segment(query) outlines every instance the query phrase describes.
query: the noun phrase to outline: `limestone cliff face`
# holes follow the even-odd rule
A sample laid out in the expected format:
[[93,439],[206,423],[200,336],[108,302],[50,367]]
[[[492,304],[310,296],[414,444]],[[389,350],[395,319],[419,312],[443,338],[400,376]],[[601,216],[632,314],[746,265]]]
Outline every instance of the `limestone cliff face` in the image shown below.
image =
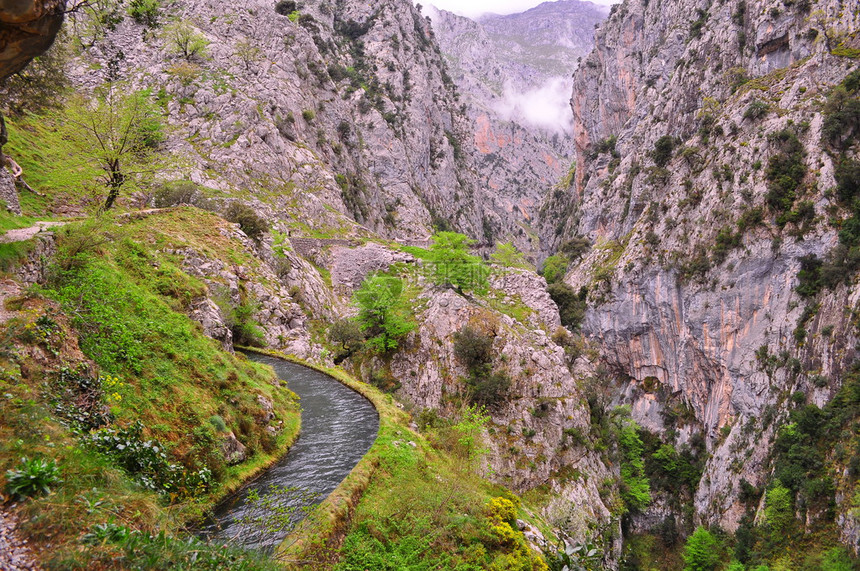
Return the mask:
[[[468,125],[461,115],[429,22],[406,0],[360,3],[356,1],[303,2],[292,18],[275,12],[275,1],[257,0],[239,5],[206,0],[185,0],[167,5],[160,15],[162,27],[151,31],[127,18],[104,42],[83,56],[75,70],[77,81],[93,87],[103,81],[107,61],[119,62],[121,77],[159,93],[177,130],[171,134],[170,148],[194,158],[193,180],[232,194],[241,188],[251,203],[267,207],[300,234],[316,231],[337,237],[372,232],[388,237],[420,238],[429,234],[432,224],[446,224],[479,238],[495,216],[477,182],[468,157],[459,150]],[[209,42],[204,54],[186,57],[177,54],[172,28],[180,21]]]
[[572,118],[567,103],[572,73],[579,59],[590,51],[595,25],[606,17],[606,9],[587,2],[564,1],[543,4],[526,12],[509,16],[487,15],[476,21],[430,7],[425,9],[432,21],[436,38],[447,61],[452,79],[457,86],[469,120],[470,134],[463,147],[471,156],[479,177],[479,183],[485,188],[495,211],[499,212],[502,225],[492,229],[495,237],[504,240],[512,239],[523,251],[536,252],[540,249],[533,230],[539,206],[544,197],[568,172],[572,158]]
[[469,372],[454,353],[454,335],[467,324],[493,337],[493,370],[504,372],[511,380],[508,397],[488,410],[491,419],[488,435],[490,478],[521,493],[544,484],[550,492],[548,501],[542,506],[543,514],[551,524],[577,540],[582,540],[589,529],[599,526],[618,526],[610,511],[610,500],[601,489],[602,482],[613,478],[613,472],[588,442],[589,410],[580,385],[595,372],[586,359],[581,358],[574,364],[569,363],[569,355],[548,336],[559,327],[558,309],[546,293],[544,279],[527,271],[509,270],[492,277],[490,299],[498,299],[502,307],[521,307],[521,311],[504,313],[482,301],[430,286],[425,287],[418,301],[421,311],[415,316],[420,327],[409,336],[390,362],[390,372],[402,385],[396,394],[418,411],[431,408],[444,416],[456,418],[461,411],[457,409],[468,389],[465,382]]
[[[857,60],[830,54],[837,43],[855,41],[860,15],[836,0],[818,2],[811,13],[802,2],[791,5],[764,1],[712,3],[681,0],[650,1],[629,0],[618,6],[596,35],[596,47],[576,73],[572,102],[578,172],[565,196],[553,196],[544,207],[548,214],[543,229],[545,239],[559,243],[574,236],[587,236],[596,247],[565,279],[570,285],[590,287],[590,305],[582,331],[601,346],[601,356],[623,384],[636,418],[649,429],[661,431],[669,396],[691,405],[695,418],[686,431],[703,431],[711,456],[695,498],[697,517],[733,529],[743,511],[736,500],[741,477],[757,484],[764,482],[775,423],[786,411],[786,395],[801,389],[810,401],[823,404],[833,395],[843,370],[854,358],[854,330],[845,309],[855,307],[860,291],[854,285],[821,295],[817,313],[803,324],[808,336],[800,342],[794,332],[807,303],[795,290],[802,255],[825,255],[837,242],[836,231],[825,220],[833,209],[834,163],[821,145],[822,103],[830,90],[857,66]],[[798,134],[808,171],[798,198],[812,203],[815,217],[781,224],[765,199],[768,189],[765,167],[781,146],[770,134],[787,129]],[[811,380],[818,374],[830,379],[829,386],[816,386]]]

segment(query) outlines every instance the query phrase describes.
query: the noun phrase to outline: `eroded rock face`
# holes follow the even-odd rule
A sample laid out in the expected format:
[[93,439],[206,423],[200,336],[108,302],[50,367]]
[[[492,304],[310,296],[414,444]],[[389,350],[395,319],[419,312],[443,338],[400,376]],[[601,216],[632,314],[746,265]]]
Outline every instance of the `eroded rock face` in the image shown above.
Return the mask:
[[[558,311],[551,300],[540,295],[518,297],[519,303],[532,303],[539,326],[524,324],[507,315],[501,314],[452,291],[430,288],[420,295],[424,310],[416,317],[421,326],[412,333],[390,362],[391,373],[403,384],[397,394],[419,409],[428,408],[439,410],[444,415],[456,415],[450,396],[467,392],[465,382],[468,372],[454,354],[453,336],[467,324],[493,337],[493,369],[506,373],[512,382],[507,398],[489,409],[492,436],[487,439],[490,449],[488,461],[492,469],[490,478],[521,492],[544,482],[552,489],[553,497],[544,514],[552,524],[581,540],[591,525],[612,523],[612,516],[599,490],[600,483],[613,475],[597,454],[568,435],[574,432],[589,434],[589,408],[581,393],[579,382],[594,372],[584,359],[579,362],[574,375],[569,368],[564,350],[553,342],[542,327],[558,324]],[[542,278],[523,272],[513,272],[501,279],[510,295],[534,289]],[[559,470],[570,470],[579,475],[575,478],[555,479]]]
[[[590,287],[589,307],[583,327],[584,335],[599,343],[601,358],[616,372],[636,418],[650,430],[663,431],[662,416],[670,397],[688,404],[696,417],[681,432],[702,431],[711,455],[695,498],[697,518],[734,530],[743,511],[737,500],[740,478],[763,484],[775,426],[787,413],[784,395],[801,390],[811,402],[823,404],[835,393],[842,370],[854,359],[854,331],[844,311],[858,301],[856,282],[820,296],[818,312],[805,324],[806,339],[800,343],[794,333],[807,302],[795,290],[801,257],[811,254],[823,257],[838,241],[834,228],[813,222],[801,233],[798,226],[780,227],[767,203],[766,164],[780,150],[770,133],[793,128],[805,148],[804,161],[810,172],[804,197],[820,216],[835,206],[833,197],[822,191],[835,185],[833,158],[821,148],[821,101],[857,64],[831,54],[811,30],[818,20],[798,6],[775,9],[765,1],[715,4],[676,0],[661,3],[629,1],[617,6],[596,37],[596,48],[576,72],[573,100],[578,173],[565,197],[551,199],[546,210],[563,214],[546,220],[544,236],[558,243],[574,236],[587,236],[596,246],[564,280],[574,287]],[[837,0],[816,3],[833,34],[857,32],[860,14],[843,10]],[[657,165],[654,145],[663,136],[675,137],[675,151]],[[739,234],[739,245],[716,247],[720,231]],[[743,224],[740,215],[760,208],[762,223]],[[810,380],[818,374],[831,380],[827,387],[815,386]],[[769,109],[757,117],[747,111],[757,102]],[[566,231],[553,239],[560,224]]]
[[456,98],[454,85],[444,79],[445,65],[428,20],[408,0],[386,0],[372,3],[349,0],[336,3],[310,2],[301,6],[301,18],[295,22],[275,12],[273,0],[252,0],[239,6],[214,0],[185,0],[164,6],[164,16],[185,21],[210,41],[207,58],[181,58],[163,34],[149,34],[128,18],[107,39],[76,62],[72,74],[78,83],[92,89],[103,81],[106,63],[122,51],[120,75],[136,86],[163,90],[170,122],[176,126],[166,146],[193,161],[191,180],[215,188],[249,195],[271,208],[270,220],[280,220],[296,235],[307,235],[308,229],[341,238],[368,234],[368,229],[387,238],[423,238],[431,233],[433,223],[443,222],[483,240],[486,217],[491,228],[501,225],[492,204],[494,191],[479,181],[468,154],[459,150],[469,135],[469,126]]
[[34,58],[49,50],[63,22],[66,0],[4,0],[0,8],[0,81],[21,70]]
[[464,147],[473,157],[473,161],[486,185],[492,190],[493,208],[500,213],[498,234],[514,241],[521,250],[535,254],[539,248],[524,229],[536,222],[539,207],[544,197],[568,172],[572,159],[572,115],[567,104],[572,75],[579,58],[590,52],[595,25],[606,17],[607,9],[587,2],[566,1],[546,3],[520,14],[507,16],[487,15],[475,21],[430,6],[424,10],[432,19],[436,38],[449,63],[451,77],[457,85],[467,109],[471,134]]
[[203,328],[203,333],[207,336],[220,342],[224,351],[233,352],[233,338],[231,330],[225,322],[221,311],[217,304],[209,298],[203,298],[192,302],[191,310],[188,317],[201,324]]

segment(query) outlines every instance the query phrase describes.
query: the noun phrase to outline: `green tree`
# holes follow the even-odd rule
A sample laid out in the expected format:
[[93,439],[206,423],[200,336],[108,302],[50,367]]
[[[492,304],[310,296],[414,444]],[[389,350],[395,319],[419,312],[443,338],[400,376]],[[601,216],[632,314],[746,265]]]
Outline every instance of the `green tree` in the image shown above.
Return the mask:
[[361,329],[356,321],[349,319],[340,319],[332,324],[328,330],[328,340],[337,347],[335,358],[336,363],[342,362],[356,351],[360,349],[364,342],[364,338]]
[[713,534],[703,527],[699,526],[695,531],[688,539],[684,548],[683,558],[685,562],[684,571],[714,571],[720,559],[720,543]]
[[542,274],[548,283],[550,284],[561,281],[567,271],[570,261],[568,257],[561,253],[559,253],[548,257],[544,262],[542,270]]
[[367,340],[368,346],[380,352],[385,352],[397,348],[399,340],[415,328],[415,324],[407,314],[407,309],[401,301],[403,284],[399,278],[380,275],[372,275],[365,279],[361,286],[354,294],[354,302],[359,310],[356,319],[362,331],[371,337]]
[[183,21],[170,26],[165,31],[165,38],[171,51],[189,61],[196,57],[203,57],[206,53],[206,49],[210,42],[207,38],[188,23]]
[[639,426],[630,416],[630,407],[619,407],[614,410],[615,429],[620,455],[621,491],[621,496],[627,509],[634,512],[643,510],[651,501],[650,486],[649,481],[645,473],[643,456],[644,452],[644,445],[639,435]]
[[572,331],[578,330],[583,319],[587,308],[587,297],[588,291],[583,286],[578,293],[570,286],[563,282],[555,282],[548,285],[548,293],[552,299],[558,306],[562,325]]
[[94,99],[75,94],[68,102],[64,113],[55,116],[60,124],[59,135],[69,146],[65,151],[71,160],[78,163],[71,169],[81,184],[98,181],[107,192],[103,206],[104,210],[111,209],[123,189],[140,189],[152,181],[155,173],[167,168],[170,162],[157,148],[164,138],[162,118],[148,91],[128,92],[126,85],[111,83],[96,91]]
[[511,242],[503,243],[500,242],[496,244],[496,249],[491,256],[491,260],[496,264],[503,267],[516,268],[534,270],[534,268],[526,259],[523,253],[518,250]]
[[765,508],[765,521],[774,539],[785,537],[785,533],[790,527],[794,519],[794,512],[792,502],[792,491],[783,486],[781,481],[777,480],[773,486],[766,491]]
[[128,10],[128,14],[139,24],[143,25],[149,28],[156,28],[159,24],[159,18],[160,0],[131,0]]
[[454,288],[461,296],[467,289],[479,294],[486,292],[489,286],[487,278],[487,267],[480,258],[469,253],[470,246],[474,244],[473,240],[462,234],[451,232],[439,232],[432,237],[433,242],[430,248],[431,278],[436,285]]

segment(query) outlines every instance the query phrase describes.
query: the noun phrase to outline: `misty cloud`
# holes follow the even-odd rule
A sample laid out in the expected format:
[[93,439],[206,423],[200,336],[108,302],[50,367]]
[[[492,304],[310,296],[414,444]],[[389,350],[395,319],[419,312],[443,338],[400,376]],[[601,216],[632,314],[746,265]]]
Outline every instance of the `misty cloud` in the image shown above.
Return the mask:
[[558,78],[551,79],[538,88],[522,91],[518,91],[508,83],[505,87],[504,96],[493,105],[495,111],[507,120],[523,123],[555,133],[572,135],[573,129],[573,114],[569,104],[572,90],[572,79]]

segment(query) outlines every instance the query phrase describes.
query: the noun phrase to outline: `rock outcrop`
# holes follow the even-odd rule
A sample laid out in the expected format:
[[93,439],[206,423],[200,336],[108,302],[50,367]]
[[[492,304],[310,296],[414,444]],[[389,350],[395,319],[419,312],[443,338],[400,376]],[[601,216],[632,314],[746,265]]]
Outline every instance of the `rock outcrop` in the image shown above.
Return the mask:
[[61,27],[64,19],[66,4],[66,0],[15,0],[4,2],[0,9],[0,80],[20,71],[33,59],[49,49]]
[[572,159],[572,115],[567,104],[572,74],[580,57],[586,55],[593,45],[592,38],[596,24],[606,17],[606,9],[587,2],[565,1],[544,4],[523,13],[507,16],[487,15],[475,21],[430,7],[426,9],[432,20],[436,38],[449,64],[450,73],[465,105],[470,127],[470,136],[462,148],[470,154],[481,181],[491,192],[493,208],[500,214],[501,226],[493,228],[493,236],[500,240],[513,240],[521,250],[537,256],[541,247],[532,228],[537,222],[538,209],[544,197],[568,173]]
[[[850,44],[860,28],[860,15],[835,0],[818,2],[810,13],[808,3],[778,4],[762,1],[711,3],[678,0],[655,2],[629,0],[618,6],[596,35],[596,47],[576,73],[572,103],[575,116],[576,175],[565,196],[552,196],[544,207],[543,236],[557,244],[575,236],[585,236],[595,245],[587,257],[566,276],[566,283],[591,290],[583,334],[599,344],[601,357],[616,375],[633,406],[634,416],[649,429],[663,431],[660,412],[669,408],[668,396],[685,402],[695,414],[691,429],[705,434],[710,457],[695,498],[696,518],[734,530],[743,511],[737,500],[741,478],[764,484],[775,425],[787,413],[786,395],[802,390],[809,401],[823,404],[836,392],[841,374],[854,358],[855,331],[844,311],[857,303],[856,281],[821,295],[811,319],[803,308],[815,306],[795,291],[802,256],[824,257],[838,241],[835,230],[819,217],[839,209],[825,190],[834,186],[834,158],[823,149],[821,103],[857,62],[831,53],[839,37]],[[786,223],[768,200],[768,160],[781,152],[779,133],[787,130],[799,139],[809,172],[799,193],[813,211],[807,219]],[[818,377],[829,379],[827,386],[811,382]]]

